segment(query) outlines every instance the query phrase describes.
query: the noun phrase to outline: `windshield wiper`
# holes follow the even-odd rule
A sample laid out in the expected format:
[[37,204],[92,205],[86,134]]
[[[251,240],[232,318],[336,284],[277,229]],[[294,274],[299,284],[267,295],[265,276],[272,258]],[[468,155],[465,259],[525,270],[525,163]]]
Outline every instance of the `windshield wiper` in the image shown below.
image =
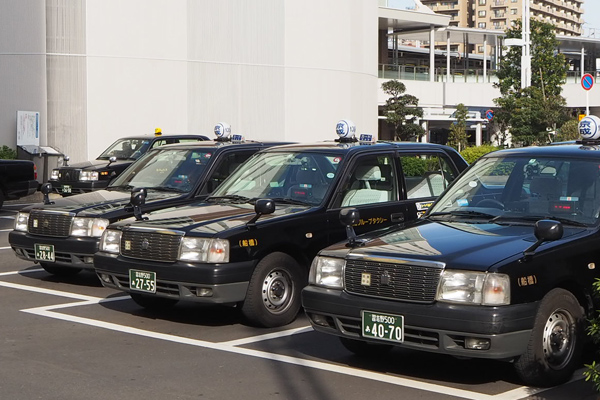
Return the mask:
[[211,196],[206,199],[208,201],[230,200],[233,202],[238,203],[244,203],[251,202],[255,200],[248,197],[237,195],[227,195],[223,196]]
[[428,215],[428,218],[435,217],[441,217],[445,216],[456,217],[481,218],[493,218],[497,217],[496,215],[477,211],[465,210],[455,210],[447,212],[436,212]]
[[[505,218],[515,219],[517,220],[536,221],[545,219],[549,219],[557,221],[563,224],[583,227],[587,227],[588,225],[584,223],[567,218],[549,215],[524,215],[520,216],[506,216]],[[491,221],[495,222],[496,219],[503,219],[502,216],[499,216]]]
[[111,186],[109,186],[108,185],[107,190],[120,190],[129,191],[135,187],[135,186],[127,184],[128,185]]
[[164,187],[149,187],[146,189],[151,190],[166,192],[171,192],[186,193],[187,191],[180,188],[179,188],[168,186]]
[[272,198],[273,201],[281,203],[297,205],[312,205],[311,203],[304,201],[295,199],[287,198]]

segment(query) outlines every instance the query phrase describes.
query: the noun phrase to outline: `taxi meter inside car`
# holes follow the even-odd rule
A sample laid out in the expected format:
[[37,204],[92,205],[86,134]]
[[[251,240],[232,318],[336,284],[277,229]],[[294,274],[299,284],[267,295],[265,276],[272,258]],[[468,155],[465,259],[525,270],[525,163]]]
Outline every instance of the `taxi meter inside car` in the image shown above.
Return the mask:
[[600,306],[592,284],[600,275],[600,146],[599,118],[592,117],[581,120],[580,130],[583,140],[575,143],[501,150],[483,156],[468,168],[443,194],[421,219],[361,236],[352,233],[361,212],[351,209],[342,209],[341,218],[348,228],[349,240],[323,249],[313,261],[309,276],[309,285],[302,291],[302,303],[314,329],[320,332],[339,336],[345,347],[356,354],[373,354],[396,346],[463,357],[504,360],[512,362],[518,375],[525,383],[535,386],[552,386],[568,381],[580,363],[586,322]]
[[419,143],[374,141],[372,135],[360,135],[362,140],[356,138],[354,125],[345,119],[336,126],[340,139],[316,143],[276,146],[257,153],[236,170],[205,202],[144,215],[145,220],[125,220],[110,225],[103,235],[99,253],[94,258],[95,269],[103,285],[128,292],[139,305],[149,308],[174,304],[180,300],[219,304],[238,305],[247,319],[254,324],[268,327],[285,325],[295,318],[300,308],[300,291],[306,284],[310,262],[321,248],[344,239],[345,229],[339,222],[339,210],[350,205],[361,211],[361,218],[355,229],[360,233],[418,218],[467,164],[455,150],[445,146]]
[[240,135],[231,134],[231,128],[226,124],[219,122],[215,141],[196,141],[185,144],[164,145],[149,151],[114,180],[103,190],[56,199],[52,203],[47,196],[52,189],[48,183],[41,187],[46,194],[46,204],[36,204],[23,209],[17,214],[15,228],[9,235],[9,243],[19,258],[39,263],[48,272],[58,275],[76,274],[82,269],[93,269],[93,255],[97,251],[101,235],[110,223],[146,212],[200,200],[216,189],[230,173],[253,154],[262,149],[281,143],[247,141]]

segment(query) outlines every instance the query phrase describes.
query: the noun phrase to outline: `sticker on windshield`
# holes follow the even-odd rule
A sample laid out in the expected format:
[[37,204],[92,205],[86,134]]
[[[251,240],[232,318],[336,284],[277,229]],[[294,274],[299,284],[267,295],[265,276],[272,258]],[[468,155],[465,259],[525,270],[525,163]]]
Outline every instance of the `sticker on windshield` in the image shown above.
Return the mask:
[[469,184],[469,186],[473,188],[477,187],[477,182],[475,181],[470,181]]
[[330,173],[327,174],[327,178],[332,179],[334,178],[335,174],[330,172]]
[[463,206],[467,206],[469,205],[469,201],[466,199],[457,199],[457,205],[463,207]]
[[337,163],[341,162],[342,158],[340,157],[336,157],[333,159],[333,163]]

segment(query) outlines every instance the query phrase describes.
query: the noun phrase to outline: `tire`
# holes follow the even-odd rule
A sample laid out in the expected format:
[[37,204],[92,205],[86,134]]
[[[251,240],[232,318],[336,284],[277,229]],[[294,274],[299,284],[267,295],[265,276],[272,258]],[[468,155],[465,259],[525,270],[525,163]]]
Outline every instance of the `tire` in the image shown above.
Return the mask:
[[129,293],[134,302],[140,306],[146,309],[151,310],[163,310],[171,308],[177,304],[178,300],[150,295],[143,294],[137,293]]
[[73,276],[77,274],[81,271],[81,268],[74,268],[70,267],[58,266],[46,263],[40,263],[41,267],[47,272],[53,275],[64,277]]
[[517,359],[514,365],[517,374],[526,384],[531,386],[546,387],[558,385],[568,381],[579,364],[581,357],[583,345],[584,323],[584,310],[572,293],[566,290],[557,288],[552,290],[543,298],[537,313],[526,352]]
[[290,324],[296,317],[301,306],[300,295],[301,291],[307,282],[303,269],[292,257],[284,253],[276,252],[266,256],[257,264],[250,281],[245,300],[241,308],[244,317],[252,324],[264,327],[276,327]]
[[365,341],[340,337],[340,341],[345,348],[351,352],[359,356],[364,357],[377,357],[382,356],[390,352],[394,346],[390,344],[381,344],[373,343]]

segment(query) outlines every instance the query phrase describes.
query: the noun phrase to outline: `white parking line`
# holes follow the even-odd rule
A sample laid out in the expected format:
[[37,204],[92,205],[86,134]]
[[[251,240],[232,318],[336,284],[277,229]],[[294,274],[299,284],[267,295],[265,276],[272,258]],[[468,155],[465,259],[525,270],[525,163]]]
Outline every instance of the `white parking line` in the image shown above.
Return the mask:
[[[334,364],[239,347],[241,345],[288,335],[302,333],[312,329],[306,327],[298,328],[276,333],[261,335],[249,338],[225,342],[211,342],[167,334],[159,333],[118,324],[60,313],[54,310],[97,304],[104,302],[117,301],[131,298],[127,295],[108,299],[61,291],[5,282],[0,281],[0,286],[16,289],[81,300],[76,302],[20,310],[32,314],[51,318],[149,338],[243,355],[301,366],[396,385],[404,387],[473,400],[518,400],[548,390],[528,387],[520,387],[513,390],[495,395],[490,395],[388,375]],[[582,379],[582,374],[578,370],[578,376],[572,380]],[[12,271],[1,275],[20,273]]]

